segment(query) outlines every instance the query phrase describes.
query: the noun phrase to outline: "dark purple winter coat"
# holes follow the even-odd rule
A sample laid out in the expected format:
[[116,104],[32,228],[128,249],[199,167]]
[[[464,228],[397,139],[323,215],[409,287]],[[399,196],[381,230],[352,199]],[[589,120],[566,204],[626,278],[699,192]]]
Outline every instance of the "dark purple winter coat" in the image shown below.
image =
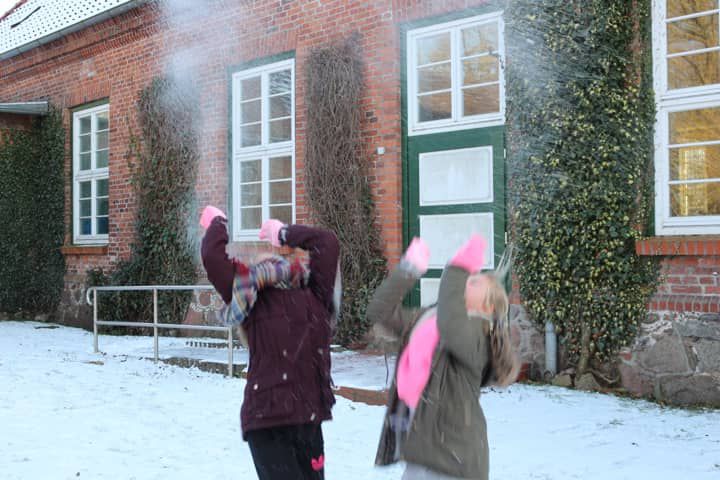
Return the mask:
[[[330,367],[331,320],[333,315],[333,291],[339,256],[339,243],[334,234],[326,230],[302,225],[289,225],[286,230],[285,245],[308,251],[310,276],[307,288],[291,289],[267,288],[259,291],[257,300],[244,323],[247,332],[250,364],[241,412],[243,436],[249,431],[272,427],[321,422],[332,418],[331,409],[335,402],[331,386]],[[234,267],[225,250],[228,240],[226,223],[217,217],[208,229],[202,243],[202,257],[209,279],[227,303],[231,298]]]

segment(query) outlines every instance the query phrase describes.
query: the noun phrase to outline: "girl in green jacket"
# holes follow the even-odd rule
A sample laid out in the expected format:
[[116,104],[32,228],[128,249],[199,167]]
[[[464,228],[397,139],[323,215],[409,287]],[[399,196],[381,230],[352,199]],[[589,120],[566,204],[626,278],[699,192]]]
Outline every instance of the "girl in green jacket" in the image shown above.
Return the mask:
[[457,479],[464,478],[488,480],[488,448],[485,418],[479,404],[480,388],[487,385],[505,386],[515,381],[520,365],[511,344],[508,320],[508,298],[501,280],[507,267],[501,267],[495,272],[480,273],[487,242],[476,234],[457,252],[443,272],[439,289],[437,305],[426,309],[404,309],[401,300],[428,268],[429,250],[422,240],[414,239],[398,266],[377,290],[368,308],[368,316],[375,324],[376,335],[400,339],[397,363],[376,461],[376,465],[387,465],[402,460],[408,463],[403,479]]

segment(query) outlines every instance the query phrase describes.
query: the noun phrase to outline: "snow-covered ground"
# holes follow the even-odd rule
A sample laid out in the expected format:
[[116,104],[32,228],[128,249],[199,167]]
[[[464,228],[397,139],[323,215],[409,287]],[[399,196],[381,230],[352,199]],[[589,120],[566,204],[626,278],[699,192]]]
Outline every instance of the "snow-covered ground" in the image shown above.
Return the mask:
[[[238,416],[245,381],[139,359],[152,354],[152,339],[144,338],[101,336],[100,347],[106,354],[92,354],[92,335],[82,330],[62,327],[53,329],[38,323],[0,322],[0,479],[84,479],[253,479],[255,474],[247,445],[241,441]],[[662,408],[650,403],[549,387],[515,386],[502,392],[489,392],[481,398],[489,426],[492,479],[720,479],[720,412]],[[403,467],[373,468],[373,460],[384,409],[351,402],[339,397],[334,421],[324,424],[328,479],[399,479]],[[337,355],[336,384],[374,387],[385,382],[384,359],[345,353]],[[165,356],[217,355],[226,359],[226,350],[190,349],[179,339],[163,339],[160,352]]]
[[[333,353],[332,374],[336,385],[377,390],[382,390],[392,380],[390,376],[394,367],[394,358],[388,355],[387,366],[383,356],[372,356],[349,351]],[[158,358],[184,357],[202,361],[227,364],[228,360],[227,342],[220,339],[197,338],[159,337]],[[153,358],[154,354],[152,337],[125,336],[101,336],[98,343],[101,351],[110,355],[130,356],[137,358]],[[246,349],[235,349],[233,355],[233,363],[243,370],[248,363],[248,354]],[[204,347],[207,343],[222,348]],[[201,345],[189,348],[190,344]]]

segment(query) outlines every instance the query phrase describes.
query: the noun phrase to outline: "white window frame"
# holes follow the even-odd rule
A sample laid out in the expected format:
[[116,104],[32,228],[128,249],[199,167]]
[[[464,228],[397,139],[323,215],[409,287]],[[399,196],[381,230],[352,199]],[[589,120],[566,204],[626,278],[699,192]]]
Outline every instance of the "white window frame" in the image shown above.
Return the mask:
[[[408,136],[425,134],[454,131],[472,128],[477,128],[504,125],[505,121],[505,48],[503,11],[496,11],[491,13],[421,28],[409,30],[406,41],[407,60],[406,65],[408,124]],[[498,30],[499,76],[499,96],[500,112],[462,117],[460,114],[462,110],[462,64],[460,55],[462,44],[460,32],[464,28],[491,23],[497,22]],[[451,39],[451,91],[452,113],[451,118],[424,122],[418,122],[418,108],[416,99],[418,88],[417,63],[417,40],[424,37],[436,35],[442,33],[450,33]]]
[[272,153],[254,154],[242,155],[235,157],[233,168],[232,181],[232,188],[234,208],[233,209],[233,234],[235,241],[257,241],[260,229],[241,229],[242,212],[240,205],[241,170],[240,163],[245,160],[261,160],[261,195],[264,200],[262,204],[262,220],[270,218],[269,212],[270,184],[272,183],[269,178],[269,159],[278,157],[287,156],[291,157],[292,173],[291,183],[292,195],[292,223],[295,223],[296,209],[296,201],[295,156],[293,151],[275,151]]
[[[705,108],[720,107],[720,83],[711,85],[668,90],[667,43],[667,33],[666,0],[653,0],[652,13],[653,80],[657,104],[655,139],[655,234],[660,236],[677,235],[720,234],[720,215],[702,216],[672,217],[670,213],[669,139],[669,113]],[[720,8],[677,18],[686,19],[708,14],[712,12],[720,14]],[[720,47],[715,47],[701,51],[718,51]]]
[[[296,214],[295,120],[295,59],[290,59],[236,72],[232,76],[232,183],[233,206],[232,211],[233,241],[258,241],[259,229],[241,229],[240,164],[243,160],[261,159],[262,197],[262,221],[269,219],[269,158],[287,156],[291,157],[292,171],[292,221],[295,222]],[[269,143],[269,74],[288,69],[291,73],[291,137],[289,141]],[[241,106],[240,89],[241,81],[255,76],[261,76],[261,145],[243,147],[241,143]]]
[[[73,137],[72,141],[73,161],[73,243],[80,245],[103,245],[108,243],[110,234],[100,234],[94,233],[83,235],[80,230],[80,183],[90,181],[91,185],[91,231],[95,232],[97,215],[97,199],[96,185],[98,180],[109,180],[109,167],[96,168],[80,171],[79,137],[80,133],[80,119],[91,115],[91,167],[95,166],[96,160],[96,117],[98,113],[108,113],[108,123],[109,121],[109,103],[98,106],[73,112]],[[110,216],[108,211],[108,220]],[[109,147],[110,137],[108,141]]]

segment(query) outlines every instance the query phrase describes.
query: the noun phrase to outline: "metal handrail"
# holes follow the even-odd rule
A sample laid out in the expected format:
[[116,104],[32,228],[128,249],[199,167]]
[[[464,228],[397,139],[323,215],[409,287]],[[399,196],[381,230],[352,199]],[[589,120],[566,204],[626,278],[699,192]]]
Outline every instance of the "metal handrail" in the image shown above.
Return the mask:
[[[158,322],[158,291],[214,291],[214,287],[210,285],[138,285],[136,286],[95,286],[87,288],[86,297],[87,303],[93,307],[93,322],[94,352],[98,354],[98,326],[110,326],[143,327],[153,328],[154,348],[154,362],[159,361],[159,348],[158,329],[164,328],[169,329],[196,330],[227,332],[228,354],[228,376],[233,377],[233,335],[231,326],[211,326],[197,325],[167,324]],[[98,320],[98,299],[96,294],[100,291],[153,291],[153,322],[138,322]]]

